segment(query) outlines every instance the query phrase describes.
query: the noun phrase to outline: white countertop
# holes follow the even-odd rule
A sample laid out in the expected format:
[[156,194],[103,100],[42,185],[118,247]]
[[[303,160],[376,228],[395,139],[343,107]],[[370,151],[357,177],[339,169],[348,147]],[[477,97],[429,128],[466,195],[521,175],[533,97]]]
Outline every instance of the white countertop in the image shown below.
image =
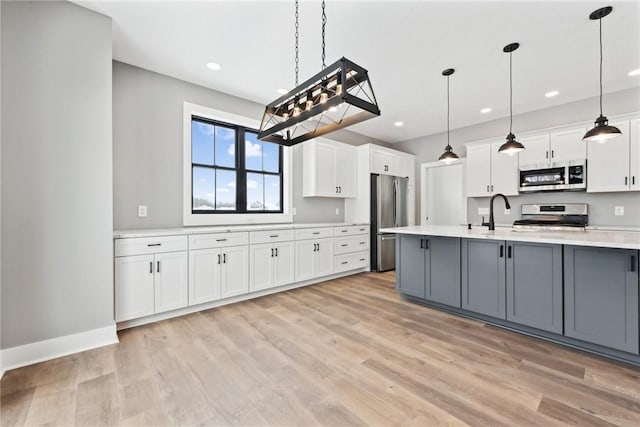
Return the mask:
[[370,225],[367,223],[355,223],[342,222],[338,223],[290,223],[268,224],[242,225],[227,225],[204,227],[189,227],[158,229],[117,230],[112,234],[115,239],[123,238],[152,237],[174,235],[184,235],[214,233],[249,231],[262,231],[267,230],[290,229],[327,227],[334,227],[364,225]]
[[508,227],[498,227],[493,231],[489,231],[487,227],[474,226],[469,231],[466,226],[442,226],[432,225],[430,226],[415,226],[381,229],[380,232],[403,234],[451,237],[486,239],[558,244],[629,249],[640,250],[640,232],[634,231],[608,231],[598,230],[576,231],[515,231]]

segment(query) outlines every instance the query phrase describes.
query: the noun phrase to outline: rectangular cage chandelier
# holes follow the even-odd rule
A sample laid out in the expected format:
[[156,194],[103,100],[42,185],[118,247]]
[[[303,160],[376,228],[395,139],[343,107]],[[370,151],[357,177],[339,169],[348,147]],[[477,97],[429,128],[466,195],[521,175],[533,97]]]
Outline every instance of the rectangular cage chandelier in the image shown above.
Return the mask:
[[266,106],[258,136],[260,140],[271,142],[286,146],[291,146],[355,124],[380,115],[380,111],[366,69],[343,57],[281,97]]

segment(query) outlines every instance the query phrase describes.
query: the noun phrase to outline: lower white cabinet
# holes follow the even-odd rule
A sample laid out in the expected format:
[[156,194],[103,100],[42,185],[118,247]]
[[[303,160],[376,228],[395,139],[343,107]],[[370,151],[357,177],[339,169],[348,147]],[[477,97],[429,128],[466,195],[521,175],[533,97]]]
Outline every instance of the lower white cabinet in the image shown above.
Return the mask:
[[248,281],[249,263],[249,253],[247,245],[221,248],[192,250],[189,254],[189,305],[194,305],[243,294],[249,291]]
[[325,238],[323,239],[318,239],[298,241],[295,242],[295,281],[302,281],[329,275],[333,273],[333,263],[334,251],[332,238]]
[[115,313],[116,321],[123,321],[184,307],[187,305],[187,251],[119,257],[115,259]]
[[250,246],[250,291],[255,291],[267,289],[288,284],[294,281],[294,242],[280,242],[278,243],[269,243],[254,245]]

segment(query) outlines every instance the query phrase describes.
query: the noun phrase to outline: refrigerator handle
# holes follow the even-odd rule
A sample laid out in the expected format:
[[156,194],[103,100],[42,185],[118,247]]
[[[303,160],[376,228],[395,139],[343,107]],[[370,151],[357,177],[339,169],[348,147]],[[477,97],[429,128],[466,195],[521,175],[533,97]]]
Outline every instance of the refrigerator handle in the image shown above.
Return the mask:
[[396,179],[394,179],[393,182],[393,219],[394,227],[398,227],[397,214],[397,193],[398,189],[397,185],[398,183]]

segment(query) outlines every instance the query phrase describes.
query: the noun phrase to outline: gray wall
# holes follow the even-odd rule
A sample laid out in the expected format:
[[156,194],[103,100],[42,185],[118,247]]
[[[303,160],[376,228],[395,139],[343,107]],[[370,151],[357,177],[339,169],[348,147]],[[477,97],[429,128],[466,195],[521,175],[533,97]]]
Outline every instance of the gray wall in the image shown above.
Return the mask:
[[6,348],[113,325],[112,220],[112,183],[111,60],[112,54],[111,19],[66,2],[3,2],[2,6],[2,165],[1,169],[2,223],[2,347]]
[[[114,169],[114,229],[130,229],[182,227],[182,113],[184,101],[247,117],[261,118],[264,111],[263,105],[229,95],[126,64],[113,61],[113,147]],[[321,222],[342,221],[344,217],[344,201],[335,199],[302,198],[302,150],[295,148],[293,156],[293,203],[297,211],[294,222]],[[383,142],[344,130],[330,134],[331,139],[358,145],[370,142],[387,145]],[[137,205],[148,205],[148,217],[137,218]],[[340,215],[335,215],[335,208],[340,208]]]
[[[510,216],[504,216],[502,208],[496,215],[496,222],[510,223],[519,217],[521,203],[540,203],[560,201],[578,203],[590,203],[590,221],[591,225],[614,226],[640,226],[640,193],[627,193],[590,194],[584,193],[539,193],[510,198],[512,212]],[[593,121],[598,113],[598,98],[594,97],[545,109],[514,116],[514,128],[515,134],[584,121]],[[420,208],[420,163],[436,162],[446,143],[446,133],[440,133],[393,144],[393,148],[416,154],[417,179],[416,188],[416,213]],[[451,139],[454,150],[460,157],[467,157],[464,143],[491,138],[505,136],[508,128],[508,117],[466,127],[451,130]],[[604,98],[605,114],[610,117],[621,114],[640,111],[640,87],[627,90],[606,94]],[[480,221],[480,217],[477,213],[478,207],[488,207],[488,198],[468,198],[468,221],[475,223]],[[615,217],[613,213],[614,206],[625,206],[625,217]]]

